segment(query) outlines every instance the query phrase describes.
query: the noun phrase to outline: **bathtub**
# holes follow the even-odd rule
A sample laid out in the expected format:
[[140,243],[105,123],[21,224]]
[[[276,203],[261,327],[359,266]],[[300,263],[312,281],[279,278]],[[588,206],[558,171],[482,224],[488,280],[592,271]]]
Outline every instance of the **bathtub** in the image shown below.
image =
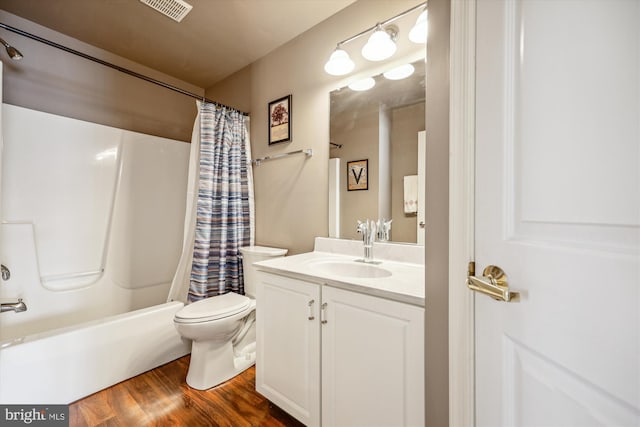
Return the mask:
[[11,279],[0,281],[0,303],[11,303],[22,297],[27,306],[26,312],[0,312],[0,404],[66,404],[189,353],[189,343],[183,341],[174,328],[173,316],[184,305],[179,302],[166,303],[182,247],[189,146],[181,142],[2,104],[1,192],[0,261],[11,270]]
[[167,303],[69,327],[0,342],[0,404],[68,404],[105,388],[188,354],[190,350],[190,341],[181,339],[173,324],[174,315],[184,304],[180,302]]

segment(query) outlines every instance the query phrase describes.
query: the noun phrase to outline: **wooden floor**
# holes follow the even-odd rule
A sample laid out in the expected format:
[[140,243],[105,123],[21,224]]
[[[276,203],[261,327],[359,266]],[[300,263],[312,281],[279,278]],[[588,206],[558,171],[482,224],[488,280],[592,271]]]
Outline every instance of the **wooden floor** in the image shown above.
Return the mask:
[[242,427],[246,426],[295,427],[303,425],[274,405],[255,391],[255,366],[249,369],[233,379],[213,389],[202,391],[189,388],[185,381],[189,360],[189,355],[87,397],[70,405],[70,426],[183,426],[187,427],[208,426],[225,426]]

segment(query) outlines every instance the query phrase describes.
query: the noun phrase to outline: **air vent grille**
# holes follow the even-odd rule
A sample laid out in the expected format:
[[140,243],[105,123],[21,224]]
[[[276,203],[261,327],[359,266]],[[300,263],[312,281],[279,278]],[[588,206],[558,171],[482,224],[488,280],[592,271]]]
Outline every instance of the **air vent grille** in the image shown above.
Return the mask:
[[180,22],[191,10],[193,6],[181,0],[139,0],[143,3],[168,17],[178,22]]

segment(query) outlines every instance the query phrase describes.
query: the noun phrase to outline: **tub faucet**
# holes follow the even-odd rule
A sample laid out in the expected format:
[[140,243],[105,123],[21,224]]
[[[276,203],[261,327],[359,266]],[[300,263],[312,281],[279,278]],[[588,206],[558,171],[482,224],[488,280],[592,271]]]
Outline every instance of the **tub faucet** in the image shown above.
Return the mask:
[[373,259],[373,243],[376,238],[376,222],[368,220],[363,221],[357,220],[357,226],[356,231],[363,235],[364,257],[363,262],[368,263],[376,263]]
[[17,313],[19,312],[23,312],[27,310],[27,305],[23,302],[22,298],[19,298],[17,303],[4,303],[0,304],[0,312],[13,311]]

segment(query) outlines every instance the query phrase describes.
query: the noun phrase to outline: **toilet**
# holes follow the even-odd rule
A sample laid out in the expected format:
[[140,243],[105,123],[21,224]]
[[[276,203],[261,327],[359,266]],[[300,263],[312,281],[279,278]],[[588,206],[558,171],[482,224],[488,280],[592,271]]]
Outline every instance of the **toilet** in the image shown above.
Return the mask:
[[241,247],[245,295],[240,295],[232,292],[198,301],[185,306],[175,314],[174,324],[179,334],[184,338],[192,340],[191,358],[186,380],[190,387],[201,390],[208,389],[222,383],[244,371],[255,363],[255,300],[256,278],[253,263],[284,256],[288,250],[259,246]]

